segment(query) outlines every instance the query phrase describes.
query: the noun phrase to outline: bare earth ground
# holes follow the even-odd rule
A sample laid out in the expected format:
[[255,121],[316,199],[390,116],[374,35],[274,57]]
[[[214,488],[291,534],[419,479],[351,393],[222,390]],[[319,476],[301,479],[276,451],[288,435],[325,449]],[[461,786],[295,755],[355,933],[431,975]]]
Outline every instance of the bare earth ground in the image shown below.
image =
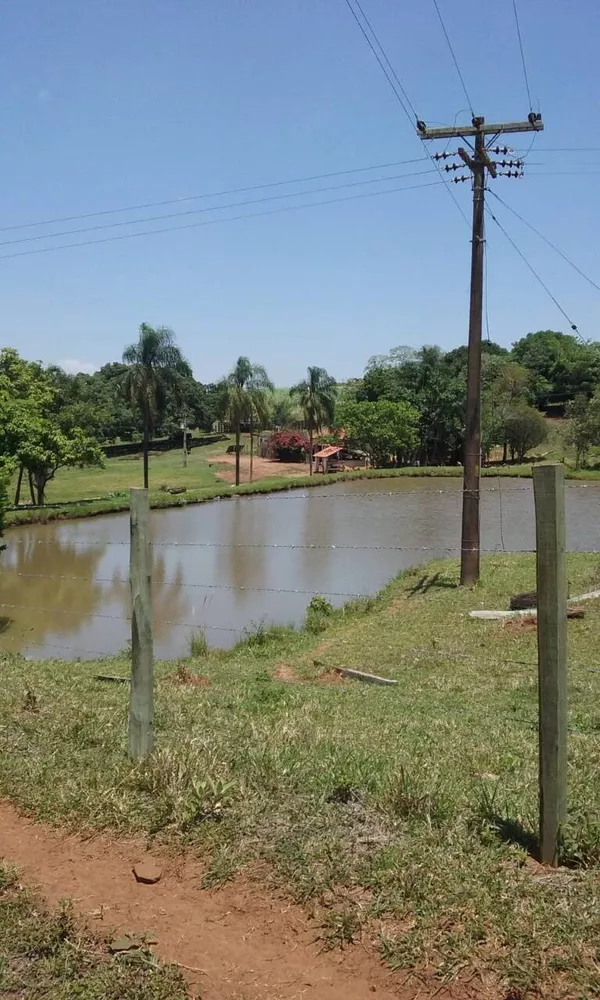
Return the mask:
[[[22,867],[24,880],[39,889],[51,904],[70,897],[83,920],[102,938],[111,938],[115,932],[150,933],[159,940],[153,950],[162,961],[179,963],[189,983],[191,994],[207,1000],[360,1000],[374,994],[382,1000],[456,1000],[476,996],[462,984],[448,990],[437,983],[428,986],[417,980],[407,981],[406,973],[395,973],[381,963],[369,939],[340,951],[324,951],[315,939],[315,930],[302,910],[275,896],[269,897],[250,881],[237,880],[215,892],[201,889],[202,865],[195,859],[149,852],[136,840],[112,841],[102,836],[87,840],[60,832],[19,815],[9,804],[0,803],[0,856]],[[140,860],[155,862],[163,871],[160,882],[153,885],[137,884],[131,869]]]
[[[286,463],[270,459],[266,459],[255,456],[253,462],[253,481],[276,476],[294,478],[308,475],[308,463]],[[218,478],[229,483],[235,483],[235,454],[222,454],[215,457],[211,464],[219,467]],[[240,464],[241,482],[249,482],[250,459],[248,455],[240,455]]]

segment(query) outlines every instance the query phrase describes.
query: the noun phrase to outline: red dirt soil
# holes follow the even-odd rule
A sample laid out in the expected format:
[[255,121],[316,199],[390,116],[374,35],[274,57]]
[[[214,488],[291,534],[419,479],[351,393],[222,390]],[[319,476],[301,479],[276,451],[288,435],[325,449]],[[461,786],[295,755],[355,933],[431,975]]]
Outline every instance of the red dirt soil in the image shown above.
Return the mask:
[[[124,932],[157,934],[158,943],[153,950],[162,961],[179,963],[194,995],[211,1000],[363,1000],[373,994],[381,1000],[466,1000],[476,994],[457,984],[452,989],[414,979],[409,986],[404,973],[394,973],[380,962],[372,943],[366,940],[342,951],[324,952],[315,940],[317,931],[300,908],[267,893],[248,880],[237,880],[214,892],[201,889],[202,865],[194,859],[146,851],[142,844],[129,839],[116,842],[102,836],[85,841],[23,817],[8,803],[0,803],[0,857],[23,868],[23,880],[37,888],[52,905],[65,897],[72,898],[76,910],[94,932],[104,938]],[[137,884],[131,869],[140,861],[155,863],[163,870],[161,881],[153,885]]]

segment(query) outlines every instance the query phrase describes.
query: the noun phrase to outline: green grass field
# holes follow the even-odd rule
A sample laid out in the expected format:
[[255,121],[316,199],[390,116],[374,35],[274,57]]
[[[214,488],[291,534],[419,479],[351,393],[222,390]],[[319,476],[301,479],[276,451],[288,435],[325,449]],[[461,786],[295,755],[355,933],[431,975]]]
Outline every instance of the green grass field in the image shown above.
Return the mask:
[[[107,459],[104,468],[67,469],[59,470],[55,479],[48,484],[46,500],[49,504],[102,496],[113,493],[122,493],[135,486],[143,486],[143,467],[141,455]],[[152,453],[150,460],[150,489],[157,492],[164,485],[175,487],[184,486],[194,489],[200,489],[212,486],[218,483],[215,471],[208,464],[225,449],[222,441],[212,445],[192,449],[188,457],[187,467],[183,466],[182,450],[178,449],[166,452]]]
[[[442,979],[481,979],[515,991],[513,996],[590,999],[599,995],[600,891],[600,763],[597,652],[600,605],[588,603],[584,620],[569,622],[569,820],[565,832],[561,868],[551,872],[534,863],[537,811],[536,630],[469,619],[468,609],[507,607],[509,595],[535,586],[532,555],[486,557],[480,586],[471,591],[458,589],[456,563],[439,563],[403,574],[378,597],[333,613],[316,601],[304,630],[261,630],[231,651],[207,651],[200,641],[187,664],[162,663],[156,670],[156,751],[145,763],[132,766],[126,757],[127,686],[95,682],[94,673],[128,674],[129,663],[117,657],[105,663],[35,662],[3,656],[0,701],[0,793],[37,818],[81,828],[109,828],[118,834],[139,833],[199,852],[209,860],[204,885],[214,888],[257,859],[262,880],[306,905],[326,946],[336,947],[356,938],[362,926],[379,941],[382,958],[396,968],[432,971]],[[600,585],[598,556],[569,555],[569,587],[574,595]],[[331,669],[341,664],[399,679],[395,689],[339,680]],[[206,679],[201,687],[190,682],[190,672]]]

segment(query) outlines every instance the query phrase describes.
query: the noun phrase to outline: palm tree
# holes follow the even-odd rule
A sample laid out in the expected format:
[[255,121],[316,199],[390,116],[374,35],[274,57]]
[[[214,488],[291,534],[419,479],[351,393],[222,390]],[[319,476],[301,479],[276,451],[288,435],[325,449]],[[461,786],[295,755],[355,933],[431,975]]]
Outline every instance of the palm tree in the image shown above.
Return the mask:
[[334,418],[336,395],[336,381],[322,368],[308,366],[306,378],[290,389],[290,395],[297,398],[302,409],[309,436],[309,465],[310,475],[313,475],[313,438],[315,432],[319,433],[326,424],[331,424]]
[[229,423],[233,426],[235,435],[235,484],[240,485],[240,450],[241,428],[243,423],[249,423],[251,436],[251,477],[252,473],[253,444],[255,421],[262,422],[267,418],[267,394],[272,392],[274,387],[263,366],[252,364],[248,358],[243,356],[238,358],[236,365],[224,383],[224,395],[225,411]]
[[176,345],[173,331],[165,327],[154,328],[144,323],[140,325],[138,342],[128,346],[123,353],[123,361],[128,367],[125,385],[133,405],[138,408],[142,416],[143,430],[143,465],[144,487],[148,489],[148,456],[151,430],[153,430],[159,417],[164,411],[169,393],[178,393],[179,387],[178,383],[181,376],[192,377],[191,368]]

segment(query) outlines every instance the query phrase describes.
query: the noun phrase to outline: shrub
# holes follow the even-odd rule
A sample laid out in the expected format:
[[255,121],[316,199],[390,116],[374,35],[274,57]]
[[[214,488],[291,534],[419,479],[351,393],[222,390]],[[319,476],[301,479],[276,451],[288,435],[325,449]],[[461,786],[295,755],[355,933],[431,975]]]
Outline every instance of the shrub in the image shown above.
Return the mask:
[[529,450],[544,442],[548,434],[548,427],[541,413],[528,405],[520,405],[511,409],[505,419],[506,438],[513,457],[516,455],[518,462],[523,462],[525,456]]
[[308,440],[304,434],[291,430],[282,430],[272,435],[269,444],[271,455],[272,457],[284,462],[299,462],[303,460],[305,452],[308,447]]
[[326,630],[328,620],[331,616],[334,610],[333,606],[327,599],[320,595],[314,595],[307,608],[306,617],[306,627],[308,631],[316,633]]

